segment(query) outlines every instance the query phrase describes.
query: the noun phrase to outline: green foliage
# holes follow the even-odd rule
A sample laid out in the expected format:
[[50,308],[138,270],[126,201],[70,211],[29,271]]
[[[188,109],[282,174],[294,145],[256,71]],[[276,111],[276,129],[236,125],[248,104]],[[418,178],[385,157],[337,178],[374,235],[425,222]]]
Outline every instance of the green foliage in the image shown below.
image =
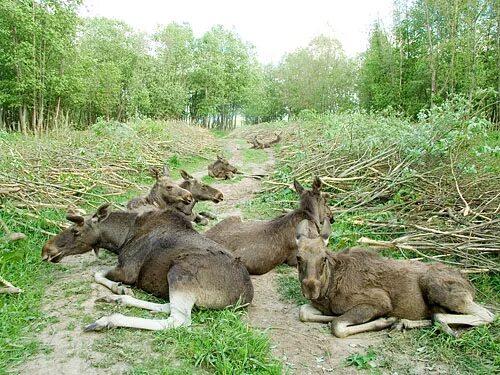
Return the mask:
[[375,360],[377,359],[377,354],[373,349],[369,349],[365,354],[356,353],[352,354],[345,359],[346,366],[355,366],[359,370],[371,370],[376,368]]
[[456,94],[463,94],[475,108],[475,113],[497,122],[500,111],[498,84],[498,68],[495,64],[499,57],[497,29],[498,25],[498,7],[493,0],[458,1],[452,6],[445,0],[431,0],[409,1],[396,1],[393,31],[392,35],[384,31],[378,22],[373,25],[368,50],[362,55],[359,83],[359,94],[362,107],[371,110],[398,109],[411,116],[416,116],[421,110],[443,102]]
[[268,158],[268,154],[263,150],[257,149],[245,148],[243,151],[243,162],[244,164],[253,163],[264,163]]
[[[10,210],[2,209],[0,213],[0,218],[9,225],[10,230],[22,232],[28,236],[26,240],[11,242],[7,242],[2,233],[0,235],[0,275],[24,291],[20,294],[0,294],[0,373],[6,373],[10,366],[24,362],[27,357],[44,349],[35,335],[40,333],[49,322],[41,310],[41,300],[45,286],[53,282],[53,275],[47,271],[48,266],[40,261],[42,244],[47,240],[47,236],[39,231],[41,230],[57,231],[57,228],[43,220],[28,220],[29,228],[12,220],[15,216]],[[53,210],[45,210],[46,217],[57,220],[62,218],[61,214]]]
[[401,104],[399,100],[399,78],[397,68],[399,63],[396,49],[392,47],[389,37],[379,23],[375,23],[371,31],[368,50],[362,55],[362,64],[359,74],[359,85],[360,107],[369,110],[383,110],[393,107],[397,107]]
[[276,73],[276,78],[280,83],[280,90],[284,103],[291,114],[296,115],[303,110],[311,110],[321,113],[326,113],[353,108],[355,65],[345,55],[341,45],[338,40],[321,35],[311,41],[306,48],[299,49],[285,56]]

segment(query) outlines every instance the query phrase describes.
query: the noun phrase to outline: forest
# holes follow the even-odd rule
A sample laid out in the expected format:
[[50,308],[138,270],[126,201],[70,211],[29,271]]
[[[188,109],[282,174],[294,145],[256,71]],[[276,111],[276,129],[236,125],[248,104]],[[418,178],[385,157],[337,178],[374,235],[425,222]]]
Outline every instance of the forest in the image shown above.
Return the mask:
[[159,27],[153,35],[136,31],[124,22],[103,18],[82,18],[77,15],[81,0],[3,0],[0,7],[0,129],[40,132],[67,124],[83,130],[100,119],[124,122],[134,118],[173,119],[225,129],[233,128],[239,115],[247,124],[298,117],[303,110],[320,114],[356,110],[397,113],[411,118],[457,95],[465,96],[475,114],[494,122],[499,122],[500,63],[498,2],[491,0],[396,0],[392,30],[388,30],[379,22],[373,23],[367,50],[359,56],[348,58],[338,40],[331,36],[319,35],[306,46],[286,54],[278,64],[262,65],[257,61],[255,48],[232,31],[217,25],[200,37],[195,37],[191,25],[173,23]]

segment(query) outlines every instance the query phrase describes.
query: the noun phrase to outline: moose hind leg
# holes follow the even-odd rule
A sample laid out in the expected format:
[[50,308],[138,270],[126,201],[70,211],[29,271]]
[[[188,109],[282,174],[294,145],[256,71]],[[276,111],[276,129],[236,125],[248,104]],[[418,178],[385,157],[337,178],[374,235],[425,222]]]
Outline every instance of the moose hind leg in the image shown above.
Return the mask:
[[165,303],[163,304],[150,302],[138,299],[128,295],[123,295],[114,294],[110,295],[107,295],[97,299],[96,302],[103,302],[121,304],[125,306],[130,306],[144,309],[156,312],[170,313],[170,303]]
[[429,282],[428,289],[428,299],[433,305],[443,307],[452,313],[437,313],[433,315],[433,319],[445,325],[460,325],[477,326],[490,323],[494,321],[495,315],[485,308],[473,301],[473,294],[462,280],[453,281],[447,282]]
[[495,320],[495,315],[485,308],[476,303],[471,300],[464,308],[461,312],[463,314],[455,314],[437,313],[433,315],[433,319],[438,322],[444,325],[454,325],[479,326],[491,323]]

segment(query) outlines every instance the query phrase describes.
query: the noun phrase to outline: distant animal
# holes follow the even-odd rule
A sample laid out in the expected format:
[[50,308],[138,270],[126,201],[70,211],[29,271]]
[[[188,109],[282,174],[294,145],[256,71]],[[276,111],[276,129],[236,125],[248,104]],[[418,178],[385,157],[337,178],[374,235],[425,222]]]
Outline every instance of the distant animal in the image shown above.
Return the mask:
[[142,209],[145,207],[155,207],[161,209],[165,209],[169,205],[179,203],[181,203],[181,205],[195,203],[191,192],[181,187],[170,178],[169,169],[165,166],[161,172],[156,168],[150,169],[151,175],[156,179],[155,183],[147,195],[131,199],[126,206],[127,210]]
[[[105,298],[101,301],[119,303],[171,314],[167,319],[145,319],[115,314],[103,317],[86,327],[85,330],[99,330],[115,327],[126,327],[151,330],[162,330],[191,324],[191,311],[193,306],[220,309],[239,303],[245,304],[250,303],[253,297],[253,288],[249,274],[241,261],[235,258],[221,245],[204,237],[193,229],[191,222],[179,211],[170,209],[135,212],[131,211],[113,211],[108,203],[98,208],[95,214],[86,217],[70,212],[66,218],[73,223],[69,228],[47,241],[42,250],[42,259],[46,261],[57,262],[67,256],[85,253],[98,248],[105,248],[118,255],[118,265],[107,272],[96,272],[95,281],[118,293]],[[158,297],[169,299],[170,303],[160,304],[138,300],[129,295],[128,289],[122,284],[135,286]]]
[[303,294],[312,303],[301,307],[299,315],[300,320],[306,322],[331,322],[331,330],[334,335],[341,338],[362,332],[380,330],[391,326],[398,329],[430,326],[433,321],[440,322],[449,334],[455,334],[447,325],[460,325],[477,326],[490,323],[495,319],[494,314],[473,301],[474,289],[470,282],[463,277],[459,271],[438,263],[426,263],[408,260],[397,260],[381,256],[365,248],[355,247],[336,253],[327,250],[326,246],[331,232],[331,225],[326,220],[319,235],[311,239],[308,221],[302,221],[297,228],[296,237],[298,245],[298,259],[299,279]]
[[228,161],[223,155],[217,155],[217,160],[209,165],[208,166],[208,175],[215,178],[222,179],[233,179],[234,175],[239,173],[236,167],[232,166]]
[[276,138],[273,140],[267,142],[259,140],[256,134],[249,142],[252,146],[251,148],[257,149],[261,149],[270,148],[272,145],[277,143],[281,141],[281,134],[275,133]]
[[327,203],[331,195],[321,192],[322,182],[317,176],[313,182],[311,190],[305,189],[296,179],[293,186],[300,197],[300,203],[299,207],[288,213],[271,220],[243,222],[239,216],[229,217],[219,223],[203,234],[209,238],[221,244],[231,251],[235,256],[240,258],[251,274],[261,275],[268,272],[278,265],[285,262],[291,265],[296,265],[297,245],[294,237],[297,224],[303,220],[308,220],[311,224],[311,230],[319,233],[320,225],[324,219],[332,220],[332,213]]

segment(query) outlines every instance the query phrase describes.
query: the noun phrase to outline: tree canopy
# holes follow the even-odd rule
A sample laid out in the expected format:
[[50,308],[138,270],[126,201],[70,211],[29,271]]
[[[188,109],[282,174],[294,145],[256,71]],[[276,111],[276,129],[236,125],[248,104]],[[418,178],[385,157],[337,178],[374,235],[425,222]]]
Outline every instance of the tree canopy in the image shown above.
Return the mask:
[[133,117],[184,120],[208,126],[232,128],[239,114],[249,122],[269,121],[297,116],[303,111],[326,113],[361,108],[369,111],[394,110],[413,116],[458,94],[463,95],[478,112],[494,121],[498,121],[500,112],[500,60],[498,3],[491,0],[397,0],[393,30],[386,30],[379,21],[372,26],[367,50],[357,58],[347,58],[339,41],[330,36],[318,35],[306,46],[286,54],[277,65],[264,66],[257,61],[255,48],[233,32],[217,24],[198,38],[189,24],[170,23],[149,34],[139,33],[124,22],[103,18],[80,19],[77,12],[82,0],[3,0],[0,4],[0,129],[38,132],[65,124],[85,128],[100,118],[125,121]]

